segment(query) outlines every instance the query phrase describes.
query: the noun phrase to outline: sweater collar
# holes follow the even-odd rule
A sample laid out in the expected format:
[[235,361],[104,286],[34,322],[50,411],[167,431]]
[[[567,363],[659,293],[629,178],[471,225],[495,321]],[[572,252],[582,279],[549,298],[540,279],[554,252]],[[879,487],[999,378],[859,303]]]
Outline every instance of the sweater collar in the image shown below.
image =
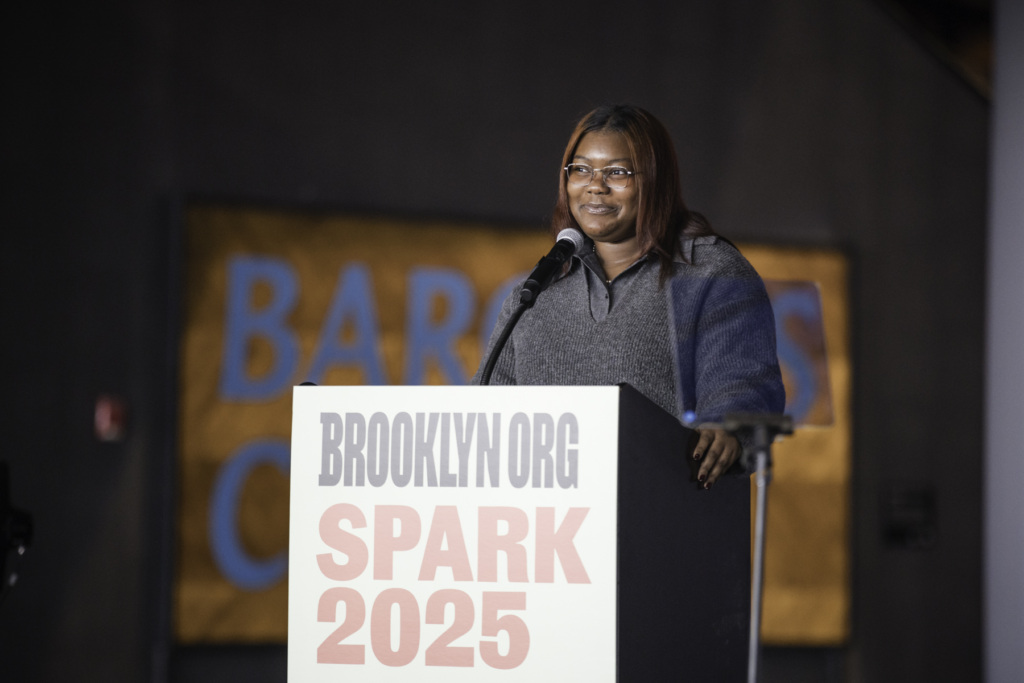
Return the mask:
[[[584,236],[584,245],[574,256],[573,261],[574,265],[577,260],[596,274],[600,276],[602,280],[606,280],[606,274],[602,265],[596,253],[596,249],[593,241],[588,237]],[[650,254],[645,254],[632,263],[626,270],[630,270],[637,267],[637,265],[649,260]]]

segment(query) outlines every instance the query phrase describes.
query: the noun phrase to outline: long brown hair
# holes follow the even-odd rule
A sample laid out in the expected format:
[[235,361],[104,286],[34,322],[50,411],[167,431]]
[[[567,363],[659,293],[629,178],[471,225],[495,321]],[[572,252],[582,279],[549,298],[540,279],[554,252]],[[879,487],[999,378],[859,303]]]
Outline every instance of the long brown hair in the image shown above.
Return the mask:
[[[680,238],[715,234],[707,220],[700,214],[690,211],[683,201],[676,153],[670,135],[661,122],[644,109],[628,104],[606,104],[593,109],[580,120],[570,137],[562,159],[562,168],[571,163],[579,143],[586,134],[597,131],[611,131],[623,134],[630,149],[639,190],[639,202],[636,226],[638,245],[642,255],[655,254],[660,259],[662,279],[668,274],[674,257],[680,255]],[[569,207],[565,171],[560,171],[558,199],[552,215],[551,231],[555,234],[567,227],[580,228]]]

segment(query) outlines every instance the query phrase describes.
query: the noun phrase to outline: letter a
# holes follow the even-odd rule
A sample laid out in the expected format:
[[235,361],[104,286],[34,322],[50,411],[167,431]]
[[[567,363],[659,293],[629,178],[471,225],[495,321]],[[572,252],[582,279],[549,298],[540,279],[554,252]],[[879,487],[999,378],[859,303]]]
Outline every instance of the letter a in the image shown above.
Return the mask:
[[[387,383],[379,348],[379,326],[372,291],[369,270],[364,264],[354,263],[342,270],[309,372],[310,381],[319,383],[332,365],[357,365],[362,368],[366,384],[383,385]],[[354,332],[351,341],[342,342],[342,334],[346,321],[352,319]]]

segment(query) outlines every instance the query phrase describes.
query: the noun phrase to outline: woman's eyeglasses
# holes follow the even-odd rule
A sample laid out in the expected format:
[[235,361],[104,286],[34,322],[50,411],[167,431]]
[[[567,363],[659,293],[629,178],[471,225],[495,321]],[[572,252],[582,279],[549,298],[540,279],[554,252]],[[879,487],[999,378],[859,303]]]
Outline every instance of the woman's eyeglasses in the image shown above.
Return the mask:
[[603,179],[604,184],[615,189],[624,189],[631,183],[631,177],[636,173],[620,166],[608,166],[598,170],[586,164],[569,164],[565,169],[569,183],[576,185],[589,185],[593,180],[595,173],[600,173]]

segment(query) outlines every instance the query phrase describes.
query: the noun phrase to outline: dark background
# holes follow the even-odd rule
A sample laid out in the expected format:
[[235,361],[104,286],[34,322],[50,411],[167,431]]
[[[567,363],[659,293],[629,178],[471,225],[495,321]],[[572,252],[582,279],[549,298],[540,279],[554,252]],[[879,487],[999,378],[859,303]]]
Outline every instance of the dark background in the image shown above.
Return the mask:
[[[552,206],[560,152],[576,117],[605,99],[638,103],[661,117],[676,138],[688,202],[733,240],[837,248],[850,258],[854,384],[853,636],[843,648],[771,649],[765,678],[782,681],[974,681],[981,677],[981,524],[982,352],[988,115],[986,92],[936,53],[891,10],[868,0],[701,0],[413,4],[218,0],[111,0],[98,3],[20,3],[3,9],[3,182],[0,311],[4,332],[3,459],[11,464],[13,503],[33,514],[37,534],[16,586],[0,609],[0,665],[4,681],[285,680],[283,647],[178,649],[169,641],[178,254],[182,206],[195,198],[271,206],[540,225]],[[102,444],[92,435],[92,407],[101,392],[123,395],[131,408],[131,431],[124,443]]]

